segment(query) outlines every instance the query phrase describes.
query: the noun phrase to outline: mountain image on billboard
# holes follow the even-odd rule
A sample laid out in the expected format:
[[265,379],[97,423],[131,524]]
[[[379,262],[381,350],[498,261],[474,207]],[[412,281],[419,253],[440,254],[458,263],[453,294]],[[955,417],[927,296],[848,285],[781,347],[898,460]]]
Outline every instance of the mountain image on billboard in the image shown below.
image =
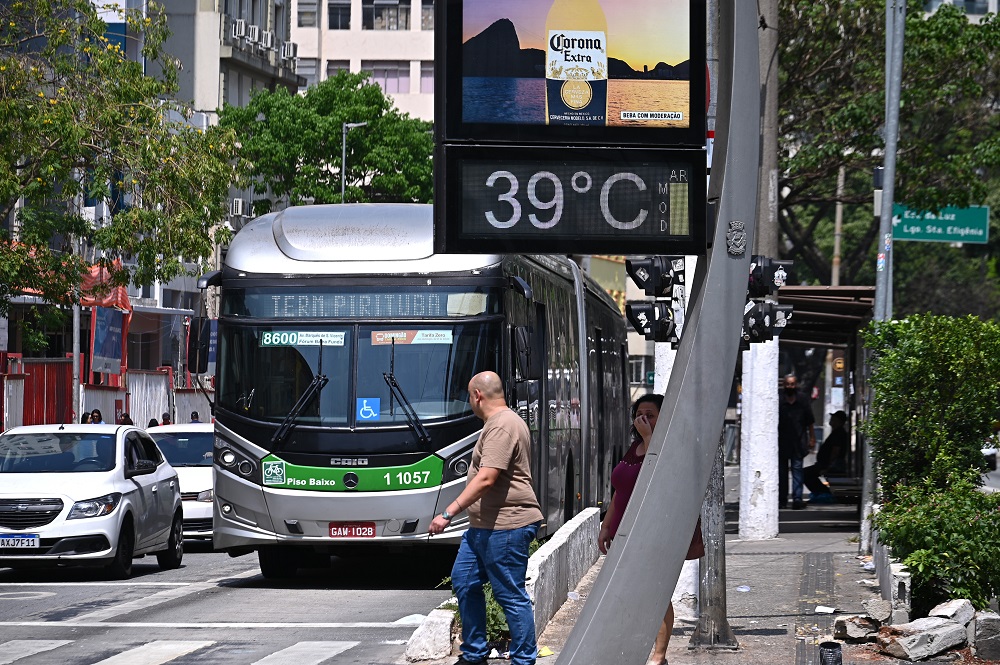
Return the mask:
[[598,125],[633,127],[665,127],[686,128],[690,126],[690,0],[465,0],[463,9],[462,84],[462,120],[467,123]]

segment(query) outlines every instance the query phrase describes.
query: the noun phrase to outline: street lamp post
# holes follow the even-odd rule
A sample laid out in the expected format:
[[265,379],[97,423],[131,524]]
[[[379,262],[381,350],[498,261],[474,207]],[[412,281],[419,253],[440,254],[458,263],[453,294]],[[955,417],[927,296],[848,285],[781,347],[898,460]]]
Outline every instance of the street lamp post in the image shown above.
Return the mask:
[[342,151],[341,174],[341,203],[345,203],[346,159],[346,137],[349,130],[359,127],[367,126],[368,122],[346,123],[346,122],[342,124]]

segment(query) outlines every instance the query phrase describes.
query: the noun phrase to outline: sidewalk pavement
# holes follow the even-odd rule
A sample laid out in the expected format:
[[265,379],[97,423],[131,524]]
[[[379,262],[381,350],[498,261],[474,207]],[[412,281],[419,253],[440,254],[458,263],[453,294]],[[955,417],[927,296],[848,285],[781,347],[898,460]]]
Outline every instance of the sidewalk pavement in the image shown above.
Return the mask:
[[[783,510],[780,514],[779,538],[761,541],[740,541],[736,533],[736,514],[727,520],[727,613],[731,629],[740,645],[737,650],[688,649],[694,624],[676,621],[668,653],[669,665],[741,665],[745,664],[788,665],[819,665],[818,643],[831,639],[836,615],[864,614],[863,601],[877,596],[877,590],[860,582],[874,579],[874,572],[865,570],[858,556],[858,517],[854,506],[822,505],[799,511]],[[603,562],[603,556],[576,588],[580,600],[567,600],[539,638],[539,648],[548,647],[555,655],[538,659],[539,665],[553,664],[565,644]],[[890,664],[904,662],[879,655],[869,646],[844,645],[843,665],[878,662]],[[816,613],[818,605],[836,608],[836,614]]]

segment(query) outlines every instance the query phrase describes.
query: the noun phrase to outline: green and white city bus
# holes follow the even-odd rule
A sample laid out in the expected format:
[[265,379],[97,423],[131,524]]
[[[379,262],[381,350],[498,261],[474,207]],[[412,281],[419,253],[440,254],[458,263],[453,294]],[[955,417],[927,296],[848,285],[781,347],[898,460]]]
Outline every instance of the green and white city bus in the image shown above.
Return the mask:
[[627,433],[628,388],[625,322],[615,302],[571,261],[558,256],[434,255],[431,206],[411,204],[348,204],[294,207],[253,220],[238,232],[226,253],[222,269],[202,276],[199,287],[220,287],[216,368],[214,545],[234,556],[256,551],[265,577],[292,576],[309,552],[332,554],[360,548],[456,543],[468,524],[464,514],[443,534],[430,539],[426,527],[464,488],[472,450],[482,425],[469,406],[467,384],[475,373],[493,369],[503,378],[508,401],[529,424],[533,436],[532,465],[535,487],[546,520],[540,535],[551,533],[582,508],[610,500],[610,470],[623,451]]

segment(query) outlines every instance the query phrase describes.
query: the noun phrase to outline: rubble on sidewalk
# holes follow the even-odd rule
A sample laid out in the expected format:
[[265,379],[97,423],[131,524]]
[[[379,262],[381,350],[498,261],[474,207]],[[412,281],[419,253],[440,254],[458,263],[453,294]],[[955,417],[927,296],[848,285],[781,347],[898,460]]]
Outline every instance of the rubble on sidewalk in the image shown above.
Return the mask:
[[884,626],[878,630],[877,643],[882,652],[898,658],[914,661],[924,660],[952,648],[964,645],[967,639],[966,625],[940,617],[926,617],[904,624]]
[[1000,660],[1000,615],[989,610],[977,612],[974,619],[974,628],[975,650],[977,657],[986,660]]
[[834,625],[834,639],[841,640],[852,642],[874,642],[876,638],[880,626],[879,622],[869,617],[855,615],[853,616],[838,617]]

